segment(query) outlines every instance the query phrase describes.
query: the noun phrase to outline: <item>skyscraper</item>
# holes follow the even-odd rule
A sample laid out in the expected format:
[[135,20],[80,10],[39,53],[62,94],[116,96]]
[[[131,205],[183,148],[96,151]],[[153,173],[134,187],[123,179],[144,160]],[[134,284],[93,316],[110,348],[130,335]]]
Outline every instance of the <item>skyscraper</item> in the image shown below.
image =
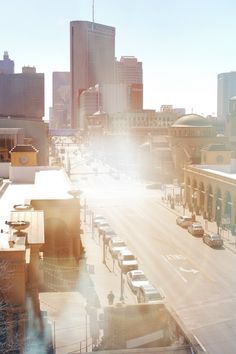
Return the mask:
[[217,89],[217,117],[222,120],[225,120],[227,116],[229,113],[229,105],[230,99],[234,96],[236,96],[236,71],[231,71],[233,72],[230,72],[218,74]]
[[143,77],[142,62],[140,62],[133,56],[122,56],[120,60],[115,62],[115,84],[125,84],[128,86],[128,90],[129,94],[128,93],[129,110],[143,110]]
[[52,77],[53,81],[53,107],[52,116],[50,119],[50,128],[55,128],[60,129],[67,128],[70,123],[70,72],[54,72]]
[[115,39],[115,28],[97,23],[85,21],[72,21],[70,24],[70,60],[71,82],[71,127],[83,129],[85,124],[79,120],[79,97],[82,92],[95,84],[110,83],[114,82]]
[[14,74],[14,61],[9,58],[9,55],[7,51],[4,51],[3,58],[3,60],[0,60],[0,73],[7,74]]

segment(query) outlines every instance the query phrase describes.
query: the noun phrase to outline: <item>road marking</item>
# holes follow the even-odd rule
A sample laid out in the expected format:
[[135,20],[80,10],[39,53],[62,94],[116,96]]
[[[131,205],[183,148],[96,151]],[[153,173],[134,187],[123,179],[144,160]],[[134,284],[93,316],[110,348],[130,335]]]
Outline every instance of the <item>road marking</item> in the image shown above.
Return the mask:
[[197,337],[194,335],[194,337],[201,348],[205,353],[206,351],[206,349],[205,348]]
[[175,254],[177,255],[173,254],[168,255],[164,256],[169,260],[185,260],[186,258],[186,257],[180,254]]
[[179,267],[179,270],[184,272],[193,273],[195,274],[199,272],[198,270],[194,269],[188,269],[181,267]]
[[174,271],[174,272],[178,274],[183,281],[187,283],[187,279],[183,277],[183,275],[175,268],[174,267],[163,254],[162,257],[169,265]]

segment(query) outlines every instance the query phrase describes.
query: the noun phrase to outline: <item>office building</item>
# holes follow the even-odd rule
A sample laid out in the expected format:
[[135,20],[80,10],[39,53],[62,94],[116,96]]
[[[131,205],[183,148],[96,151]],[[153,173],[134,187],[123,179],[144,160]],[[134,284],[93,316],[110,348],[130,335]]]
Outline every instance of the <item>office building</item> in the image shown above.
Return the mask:
[[229,100],[234,96],[236,96],[236,71],[231,71],[233,72],[230,72],[218,74],[217,85],[217,117],[221,120],[225,121],[227,116],[229,113]]
[[119,112],[125,112],[129,111],[129,88],[127,84],[104,84],[99,86],[100,96],[100,105],[104,111],[108,113],[109,114],[111,114]]
[[0,60],[0,74],[13,74],[14,72],[14,61],[9,58],[9,55],[7,51],[5,51],[3,55],[3,60]]
[[70,61],[71,83],[71,128],[77,128],[84,129],[84,122],[79,120],[79,98],[81,93],[91,87],[97,84],[113,82],[114,78],[115,43],[115,28],[97,23],[85,21],[72,21],[70,24]]
[[142,63],[143,62],[138,62],[137,58],[133,56],[122,56],[120,60],[115,62],[115,79],[117,83],[136,84],[142,84],[143,80]]
[[128,89],[128,98],[129,106],[128,108],[130,111],[141,110],[143,109],[143,77],[142,62],[138,62],[137,58],[133,56],[122,56],[120,60],[115,62],[115,84],[126,84]]
[[82,92],[80,96],[80,102],[79,100],[80,110],[80,121],[84,121],[84,127],[87,131],[88,125],[88,117],[92,115],[99,110],[99,87],[100,86],[96,85],[93,87],[89,88],[89,89]]
[[42,121],[44,114],[44,74],[42,73],[31,72],[30,68],[23,68],[24,73],[10,74],[0,74],[0,117],[8,117],[21,118],[29,120],[33,120]]
[[52,77],[53,89],[53,93],[52,97],[53,101],[52,114],[50,117],[50,128],[59,129],[68,128],[70,125],[70,72],[53,72]]

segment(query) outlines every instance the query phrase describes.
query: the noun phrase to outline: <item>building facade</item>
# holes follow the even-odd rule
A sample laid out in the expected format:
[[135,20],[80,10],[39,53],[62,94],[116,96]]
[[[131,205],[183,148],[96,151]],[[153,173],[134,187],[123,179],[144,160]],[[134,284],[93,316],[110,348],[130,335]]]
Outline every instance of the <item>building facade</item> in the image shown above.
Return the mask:
[[204,218],[210,221],[216,221],[218,225],[226,226],[230,228],[236,224],[236,181],[235,177],[236,169],[236,159],[232,154],[232,158],[229,164],[225,165],[197,165],[187,166],[184,168],[185,206],[194,212],[203,215]]
[[14,117],[15,119],[22,118],[29,120],[35,120],[42,121],[44,114],[44,73],[29,72],[27,69],[24,73],[10,74],[0,74],[0,117]]
[[5,51],[3,55],[3,60],[0,60],[0,74],[13,74],[14,72],[14,61],[9,58],[9,55],[7,51]]
[[53,97],[52,95],[53,102],[52,113],[50,117],[50,128],[55,129],[62,129],[70,127],[70,72],[53,72],[52,76],[53,92]]
[[115,60],[115,84],[126,84],[128,89],[128,109],[132,111],[133,110],[143,110],[143,75],[142,62],[140,62],[133,56],[122,56],[120,61]]
[[24,117],[16,119],[4,117],[0,118],[0,148],[3,152],[6,148],[8,151],[8,155],[2,155],[8,159],[3,161],[9,161],[9,151],[17,144],[26,144],[31,143],[39,150],[38,159],[38,164],[44,166],[49,164],[49,141],[48,124],[43,121],[30,121],[26,119],[23,119]]
[[169,129],[168,135],[169,143],[172,152],[172,156],[175,170],[174,173],[175,177],[180,181],[183,181],[183,169],[185,165],[200,164],[201,160],[201,149],[205,146],[214,143],[218,143],[225,142],[226,138],[217,136],[215,127],[210,124],[207,118],[196,114],[190,114],[179,118]]
[[114,79],[115,38],[115,28],[97,23],[85,21],[72,21],[70,24],[70,61],[71,83],[71,127],[84,129],[84,122],[79,120],[79,99],[81,92],[99,83],[111,83]]
[[234,96],[236,96],[236,71],[231,71],[233,72],[222,73],[218,74],[217,81],[217,115],[218,119],[225,121],[227,116],[229,113],[229,100]]

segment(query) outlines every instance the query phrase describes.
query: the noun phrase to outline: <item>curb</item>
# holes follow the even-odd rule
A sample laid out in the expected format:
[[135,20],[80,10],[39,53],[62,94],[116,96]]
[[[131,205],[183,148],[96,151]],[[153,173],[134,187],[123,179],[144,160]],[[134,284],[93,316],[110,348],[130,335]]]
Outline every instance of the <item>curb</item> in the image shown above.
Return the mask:
[[[229,240],[227,240],[223,235],[222,238],[224,240],[224,244],[223,247],[224,247],[233,253],[236,254],[236,247],[234,246],[232,246],[228,244]],[[163,206],[163,207],[171,212],[177,216],[180,215],[175,209],[172,209],[167,205],[163,202],[159,201],[159,204]],[[236,240],[235,241],[236,243]]]
[[5,181],[1,184],[0,189],[0,199],[8,187],[10,183],[9,181]]

